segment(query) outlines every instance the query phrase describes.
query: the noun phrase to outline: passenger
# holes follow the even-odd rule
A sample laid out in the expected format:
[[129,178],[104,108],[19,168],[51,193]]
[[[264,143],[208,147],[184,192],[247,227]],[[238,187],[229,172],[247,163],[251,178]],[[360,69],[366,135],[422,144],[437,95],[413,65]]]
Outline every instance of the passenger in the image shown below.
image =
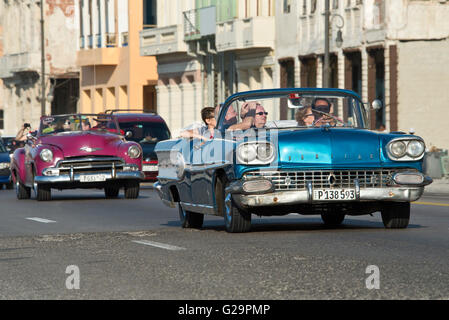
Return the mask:
[[[227,131],[230,126],[234,125],[238,122],[237,117],[237,113],[233,107],[232,105],[228,107],[227,112],[225,116],[224,123],[224,129]],[[220,109],[222,106],[222,104],[215,107],[215,116],[217,120],[218,118]]]
[[27,134],[31,131],[31,127],[29,123],[24,123],[22,128],[19,131],[16,136],[15,140],[18,141],[26,141],[27,139]]
[[198,129],[192,129],[181,132],[181,137],[188,138],[195,138],[205,140],[209,140],[215,137],[216,118],[215,120],[215,108],[211,107],[206,107],[201,110],[201,116],[203,121],[205,125],[204,125]]
[[48,123],[48,127],[43,129],[42,132],[43,134],[47,134],[51,133],[55,131],[57,126],[56,121],[55,123],[54,121],[49,124]]
[[90,121],[89,123],[88,119],[82,119],[81,122],[81,130],[84,131],[89,131],[91,128]]
[[242,120],[241,122],[230,126],[227,130],[246,130],[252,127],[254,127],[254,121],[257,107],[257,103],[255,102],[245,102],[242,106],[240,113],[240,116]]
[[65,130],[64,126],[65,124],[65,119],[59,119],[56,121],[56,125],[54,129],[54,132],[58,133],[60,132],[64,132]]
[[314,122],[315,118],[314,114],[312,113],[312,109],[310,106],[298,110],[295,114],[295,119],[300,127],[305,126],[312,126]]
[[71,123],[69,119],[66,119],[63,126],[64,131],[71,131]]

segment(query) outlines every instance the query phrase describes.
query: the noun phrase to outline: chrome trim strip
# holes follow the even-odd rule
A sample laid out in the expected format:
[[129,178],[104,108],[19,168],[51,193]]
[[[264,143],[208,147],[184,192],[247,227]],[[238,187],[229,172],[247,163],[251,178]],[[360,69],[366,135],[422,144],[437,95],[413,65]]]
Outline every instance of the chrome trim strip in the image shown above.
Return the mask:
[[215,213],[215,209],[213,206],[197,204],[188,203],[184,202],[180,202],[181,205],[184,210],[202,213],[205,214],[211,214],[213,215],[217,213]]

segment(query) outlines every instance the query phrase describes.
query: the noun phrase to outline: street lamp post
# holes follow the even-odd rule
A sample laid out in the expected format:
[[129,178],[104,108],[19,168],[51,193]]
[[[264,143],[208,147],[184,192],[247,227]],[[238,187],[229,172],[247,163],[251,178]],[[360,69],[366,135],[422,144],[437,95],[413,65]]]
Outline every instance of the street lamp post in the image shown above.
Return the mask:
[[329,0],[325,0],[325,33],[324,56],[323,79],[323,87],[330,87],[330,54],[329,50],[330,44],[329,46],[330,39],[329,34],[330,26],[332,23],[334,18],[337,17],[341,20],[341,24],[337,25],[338,29],[335,41],[338,48],[342,47],[343,40],[341,28],[343,28],[344,24],[344,20],[342,16],[338,14],[333,14],[330,16],[329,4]]
[[46,111],[46,107],[45,86],[45,57],[44,36],[44,0],[40,0],[41,17],[40,21],[41,29],[41,115],[44,116]]

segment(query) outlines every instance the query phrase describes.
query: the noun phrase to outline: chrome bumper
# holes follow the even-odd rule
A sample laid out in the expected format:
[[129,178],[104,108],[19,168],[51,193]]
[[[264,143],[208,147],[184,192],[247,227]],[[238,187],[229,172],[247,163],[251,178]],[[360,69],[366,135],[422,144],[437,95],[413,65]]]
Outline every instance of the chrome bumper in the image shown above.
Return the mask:
[[237,205],[243,208],[275,206],[285,205],[306,204],[329,203],[347,202],[348,203],[356,201],[394,201],[401,202],[405,201],[409,202],[418,200],[424,192],[424,186],[420,187],[401,187],[379,188],[366,188],[358,190],[356,200],[330,201],[318,201],[312,200],[312,190],[308,189],[299,191],[280,191],[262,194],[232,194],[233,199]]
[[[54,176],[36,176],[34,180],[37,183],[63,183],[80,182],[80,177],[86,175],[91,175],[93,174],[72,173],[74,174],[69,174]],[[139,171],[135,171],[115,172],[114,175],[109,171],[99,171],[94,174],[100,174],[106,176],[106,181],[115,180],[127,179],[142,180],[144,179],[144,174]],[[88,181],[84,183],[89,183]]]

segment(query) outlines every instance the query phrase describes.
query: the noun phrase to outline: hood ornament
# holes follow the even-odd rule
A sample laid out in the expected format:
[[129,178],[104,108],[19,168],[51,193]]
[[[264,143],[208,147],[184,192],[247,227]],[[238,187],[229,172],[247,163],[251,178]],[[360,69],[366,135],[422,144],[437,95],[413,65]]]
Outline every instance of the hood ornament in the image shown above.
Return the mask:
[[102,150],[102,148],[95,148],[84,146],[86,147],[81,147],[80,150],[82,151],[89,152],[89,153],[97,151]]

